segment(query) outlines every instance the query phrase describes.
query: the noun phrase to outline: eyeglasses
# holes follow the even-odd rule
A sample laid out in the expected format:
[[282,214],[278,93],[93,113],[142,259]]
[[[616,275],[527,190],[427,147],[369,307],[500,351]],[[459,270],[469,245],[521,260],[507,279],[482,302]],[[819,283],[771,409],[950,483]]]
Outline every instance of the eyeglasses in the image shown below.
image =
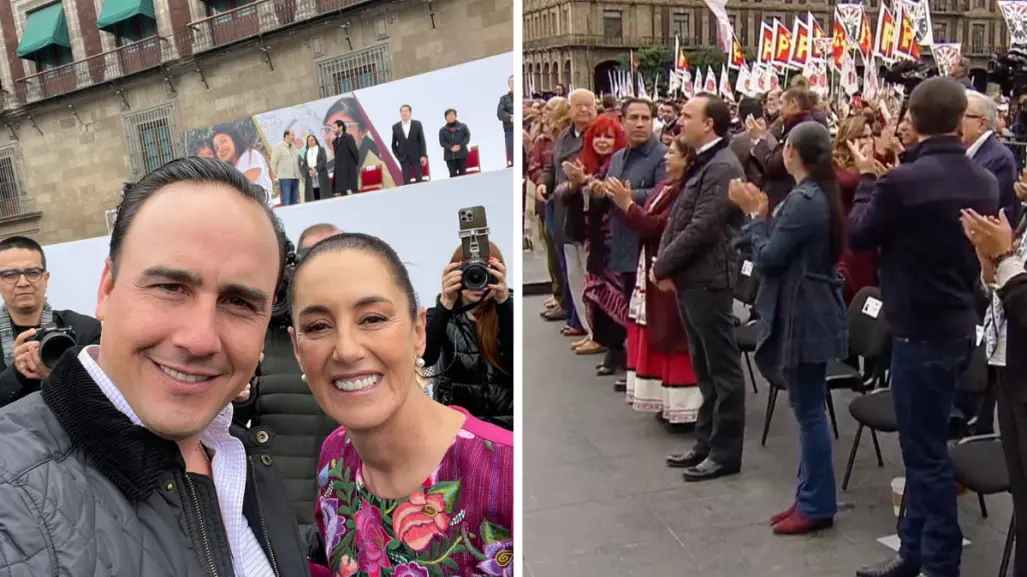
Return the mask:
[[0,280],[7,284],[16,284],[23,274],[30,283],[34,283],[40,280],[45,272],[45,270],[40,268],[33,268],[23,270],[9,269],[0,271]]

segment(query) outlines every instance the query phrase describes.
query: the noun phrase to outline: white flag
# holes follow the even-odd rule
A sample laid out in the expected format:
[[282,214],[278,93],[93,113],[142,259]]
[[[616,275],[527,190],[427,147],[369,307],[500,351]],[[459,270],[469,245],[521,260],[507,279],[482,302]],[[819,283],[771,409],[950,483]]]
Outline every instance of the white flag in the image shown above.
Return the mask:
[[728,70],[726,66],[722,65],[720,75],[719,92],[723,97],[734,100],[734,94],[733,94],[729,78]]

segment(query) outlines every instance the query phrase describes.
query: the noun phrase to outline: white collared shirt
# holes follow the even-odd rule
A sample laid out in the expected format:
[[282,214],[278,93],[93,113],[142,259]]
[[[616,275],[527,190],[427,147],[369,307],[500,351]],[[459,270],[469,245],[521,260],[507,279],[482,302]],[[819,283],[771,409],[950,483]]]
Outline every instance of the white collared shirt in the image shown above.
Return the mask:
[[696,152],[696,155],[700,154],[710,149],[723,139],[717,136],[717,138],[699,148]]
[[405,122],[401,122],[401,123],[405,138],[409,138],[410,128],[410,123],[411,122],[407,121]]
[[967,150],[966,154],[968,158],[974,158],[979,150],[983,145],[985,141],[993,135],[993,131],[987,131],[974,142]]
[[[233,407],[230,402],[216,417],[203,433],[201,444],[213,453],[211,468],[231,551],[234,571],[238,577],[274,577],[274,573],[264,552],[242,511],[247,471],[247,458],[242,442],[228,433],[233,417]],[[83,366],[114,406],[138,426],[144,426],[118,388],[98,365],[95,358],[99,351],[98,345],[84,347],[78,357]]]

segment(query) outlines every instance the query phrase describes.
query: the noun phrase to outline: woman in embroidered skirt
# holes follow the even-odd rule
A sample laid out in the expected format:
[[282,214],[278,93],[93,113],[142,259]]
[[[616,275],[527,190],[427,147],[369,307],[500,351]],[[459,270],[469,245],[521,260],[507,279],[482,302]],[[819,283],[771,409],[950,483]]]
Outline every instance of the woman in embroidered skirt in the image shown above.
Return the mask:
[[[418,383],[426,341],[425,311],[418,306],[408,272],[393,249],[379,239],[364,234],[344,233],[318,243],[298,263],[291,289],[293,326],[289,330],[298,362],[316,400],[325,413],[342,426],[326,439],[321,452],[315,517],[324,545],[324,559],[313,559],[330,567],[333,577],[368,576],[441,577],[479,575],[512,577],[513,467],[512,433],[474,418],[462,409],[440,405],[422,392]],[[493,262],[489,269],[497,282],[489,287],[494,294],[506,292],[504,265]]]
[[660,291],[649,283],[649,270],[659,247],[660,239],[677,196],[681,191],[694,152],[681,139],[674,139],[665,156],[668,180],[661,184],[642,207],[633,202],[630,193],[611,195],[611,199],[624,214],[628,226],[640,236],[640,250],[636,285],[629,304],[627,400],[636,411],[655,413],[669,424],[695,423],[703,399],[689,354],[687,339],[678,312],[674,293]]
[[609,268],[610,236],[609,217],[611,206],[603,191],[603,183],[613,154],[626,147],[627,141],[621,126],[615,119],[605,116],[598,116],[583,134],[582,150],[577,160],[566,168],[569,179],[565,190],[557,189],[568,206],[565,230],[567,238],[583,238],[585,258],[585,280],[583,297],[592,335],[572,345],[578,354],[586,354],[590,349],[598,351],[605,349],[606,359],[596,368],[599,375],[609,375],[625,363],[623,347],[627,312],[627,301],[620,292],[621,278]]

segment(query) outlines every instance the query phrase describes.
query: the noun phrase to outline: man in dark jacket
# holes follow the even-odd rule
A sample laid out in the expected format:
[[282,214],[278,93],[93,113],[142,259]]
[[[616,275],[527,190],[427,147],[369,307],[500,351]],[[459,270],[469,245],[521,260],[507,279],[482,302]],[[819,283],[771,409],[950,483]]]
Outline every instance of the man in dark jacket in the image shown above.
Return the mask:
[[765,122],[758,120],[747,125],[753,143],[752,158],[764,176],[760,189],[767,194],[769,203],[768,209],[772,215],[775,207],[795,186],[795,182],[785,168],[783,158],[783,150],[789,131],[802,122],[815,120],[812,115],[815,101],[812,93],[800,87],[785,90],[780,99],[780,117],[783,123],[782,134],[779,138],[771,138],[774,134],[768,134]]
[[455,109],[447,109],[445,113],[446,124],[439,130],[439,141],[444,151],[444,159],[449,170],[449,176],[454,177],[466,174],[469,152],[468,146],[471,134],[467,126],[457,120],[457,113]]
[[0,408],[39,390],[41,380],[49,376],[52,368],[46,363],[55,361],[64,348],[59,340],[48,340],[46,354],[41,356],[41,343],[36,337],[43,326],[73,329],[75,343],[79,345],[99,344],[101,324],[94,318],[68,310],[52,310],[45,298],[50,274],[46,269],[46,259],[42,247],[32,239],[20,235],[0,240],[0,290],[4,303],[0,311],[0,346],[4,354],[0,366]]
[[690,353],[703,399],[695,429],[695,446],[688,451],[666,457],[670,467],[683,467],[685,481],[702,481],[738,473],[741,469],[745,418],[745,391],[739,351],[734,334],[733,289],[736,254],[732,244],[740,229],[743,216],[728,199],[728,186],[733,179],[744,179],[744,172],[727,139],[731,118],[726,104],[715,95],[701,94],[688,101],[682,110],[682,136],[698,153],[685,178],[684,189],[676,200],[660,243],[660,250],[652,269],[652,279],[660,290],[677,292],[679,313],[688,336]]
[[[738,106],[738,119],[742,129],[731,137],[730,148],[735,153],[743,167],[747,181],[759,186],[763,181],[763,168],[753,157],[752,153],[753,147],[753,139],[746,127],[749,117],[755,122],[764,119],[763,105],[759,100],[752,98],[743,98]],[[765,137],[767,148],[774,150],[777,146],[777,139],[768,132]]]
[[334,157],[333,192],[335,196],[343,196],[359,192],[360,153],[354,138],[347,130],[345,123],[341,120],[336,120],[333,128],[335,137],[333,144]]
[[513,161],[513,138],[514,134],[513,129],[514,99],[513,95],[514,83],[514,77],[511,75],[508,80],[509,92],[501,96],[497,108],[497,116],[503,126],[505,139],[506,151],[507,165],[512,167]]
[[910,162],[902,164],[886,173],[867,151],[857,156],[857,165],[863,175],[850,213],[850,241],[852,250],[878,250],[883,305],[866,307],[865,314],[883,314],[893,335],[890,374],[904,464],[907,494],[917,496],[909,501],[899,527],[901,546],[896,558],[876,566],[865,567],[856,572],[858,577],[916,577],[922,573],[934,577],[958,577],[963,539],[958,522],[955,478],[947,447],[950,417],[959,385],[974,348],[979,317],[975,299],[981,271],[975,252],[964,236],[959,217],[961,209],[970,208],[982,214],[995,215],[998,210],[998,183],[992,174],[968,157],[957,133],[967,106],[966,90],[952,79],[937,77],[922,82],[911,93],[909,107],[910,119],[921,139]]
[[980,93],[971,91],[967,93],[968,107],[962,123],[962,141],[967,150],[967,155],[993,174],[998,181],[1000,208],[1005,211],[1010,222],[1018,222],[1021,203],[1014,192],[1014,185],[1018,177],[1017,163],[1012,151],[999,140],[996,131],[998,123],[998,107],[992,99]]
[[284,260],[284,231],[257,188],[232,167],[219,161],[194,157],[175,160],[142,178],[124,198],[111,236],[110,251],[100,282],[96,316],[106,323],[100,344],[65,353],[37,393],[0,410],[0,573],[7,575],[56,575],[92,577],[100,566],[112,577],[156,576],[207,577],[245,573],[248,577],[309,576],[309,567],[283,486],[268,450],[274,432],[233,428],[231,401],[245,386],[256,368]]
[[[308,543],[316,543],[318,539],[314,516],[317,488],[317,465],[321,447],[329,434],[338,428],[338,424],[324,414],[302,377],[302,372],[295,358],[290,337],[284,328],[271,328],[265,338],[263,361],[260,366],[260,375],[249,393],[236,398],[234,419],[238,424],[252,428],[266,427],[277,433],[275,446],[269,448],[270,456],[277,461],[296,519]],[[297,253],[303,253],[322,240],[342,232],[329,222],[309,226],[300,236],[297,243]]]
[[394,155],[400,163],[402,176],[400,185],[412,182],[423,182],[423,169],[427,164],[426,141],[420,121],[411,119],[411,107],[405,104],[400,107],[401,121],[393,125],[391,147]]

